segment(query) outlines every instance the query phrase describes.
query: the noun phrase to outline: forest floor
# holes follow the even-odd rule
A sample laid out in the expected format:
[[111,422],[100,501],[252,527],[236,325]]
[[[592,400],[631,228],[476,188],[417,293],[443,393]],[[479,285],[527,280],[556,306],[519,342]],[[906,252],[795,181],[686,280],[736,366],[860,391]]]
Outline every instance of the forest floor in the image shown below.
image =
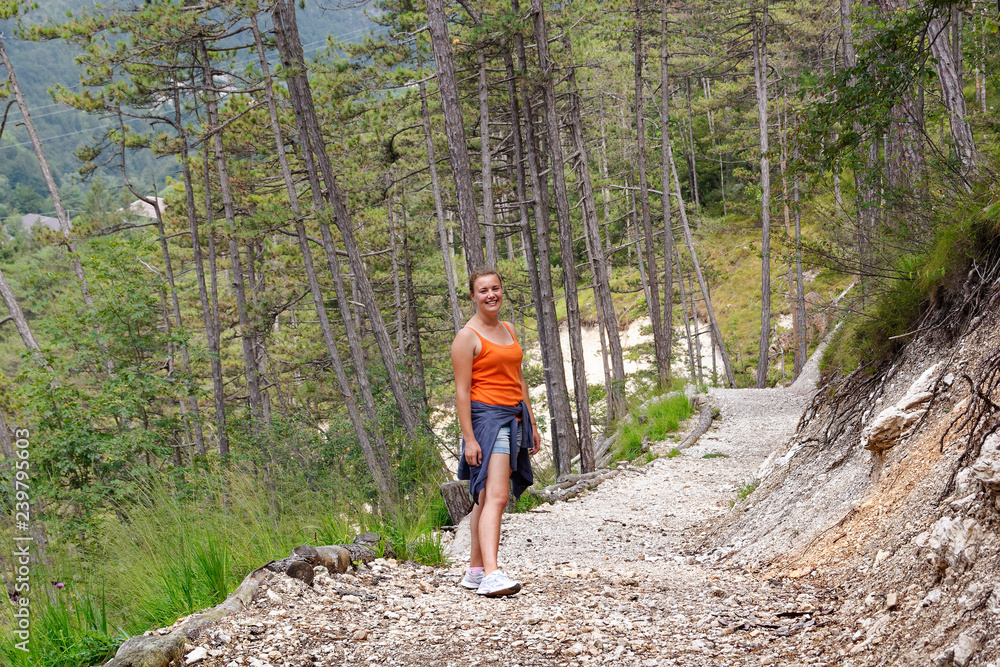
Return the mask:
[[459,531],[452,546],[454,566],[437,568],[381,560],[350,575],[318,576],[313,588],[282,575],[271,575],[251,608],[208,631],[198,642],[207,650],[203,664],[212,667],[296,667],[308,665],[620,665],[763,665],[850,664],[851,635],[837,621],[837,593],[810,585],[808,578],[760,575],[720,564],[699,549],[710,521],[730,511],[739,486],[750,481],[768,455],[791,436],[812,393],[817,372],[814,360],[799,384],[779,389],[712,390],[707,400],[720,411],[720,420],[695,446],[670,459],[671,440],[653,446],[661,457],[640,468],[632,467],[580,498],[505,517],[500,554],[502,569],[525,585],[517,596],[487,600],[457,586],[468,554]]

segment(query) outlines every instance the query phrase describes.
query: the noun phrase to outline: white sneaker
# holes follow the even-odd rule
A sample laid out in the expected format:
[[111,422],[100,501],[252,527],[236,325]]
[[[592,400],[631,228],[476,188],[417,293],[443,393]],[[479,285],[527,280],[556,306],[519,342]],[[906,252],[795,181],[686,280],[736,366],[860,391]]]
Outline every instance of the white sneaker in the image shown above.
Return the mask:
[[521,588],[521,584],[509,578],[501,570],[496,570],[483,578],[482,583],[478,586],[477,594],[489,597],[496,597],[512,595],[516,594]]
[[478,590],[478,589],[484,578],[483,572],[473,573],[467,569],[463,578],[459,584],[462,587],[471,590]]

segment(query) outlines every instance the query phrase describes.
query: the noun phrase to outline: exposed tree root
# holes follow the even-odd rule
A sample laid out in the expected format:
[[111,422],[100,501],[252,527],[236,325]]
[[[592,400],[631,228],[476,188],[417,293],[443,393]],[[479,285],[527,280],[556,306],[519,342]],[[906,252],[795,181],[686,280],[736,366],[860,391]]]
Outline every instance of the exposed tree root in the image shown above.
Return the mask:
[[250,573],[233,593],[222,603],[211,609],[189,616],[177,627],[167,635],[142,635],[130,638],[121,645],[113,658],[104,667],[168,667],[169,663],[182,664],[184,645],[198,638],[204,630],[226,617],[237,613],[248,607],[260,585],[268,574],[264,566]]

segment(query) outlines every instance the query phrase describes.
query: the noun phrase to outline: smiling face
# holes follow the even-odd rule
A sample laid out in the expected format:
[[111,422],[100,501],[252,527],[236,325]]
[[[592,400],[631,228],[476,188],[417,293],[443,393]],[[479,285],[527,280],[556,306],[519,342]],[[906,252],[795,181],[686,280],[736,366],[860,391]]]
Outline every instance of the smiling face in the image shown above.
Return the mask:
[[499,276],[495,274],[488,274],[477,278],[474,282],[472,291],[470,295],[477,309],[477,312],[484,312],[498,313],[502,304],[502,285]]

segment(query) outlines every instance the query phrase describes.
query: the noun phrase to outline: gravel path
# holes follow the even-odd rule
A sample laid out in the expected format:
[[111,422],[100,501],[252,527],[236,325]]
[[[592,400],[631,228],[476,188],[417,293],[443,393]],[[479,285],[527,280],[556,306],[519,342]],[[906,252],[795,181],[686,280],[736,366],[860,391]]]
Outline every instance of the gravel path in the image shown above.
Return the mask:
[[[708,520],[729,510],[738,485],[750,479],[771,451],[789,438],[813,392],[815,366],[796,387],[766,390],[712,390],[709,401],[722,415],[700,442],[672,459],[664,456],[641,468],[630,468],[580,498],[505,518],[499,559],[506,572],[524,583],[522,593],[509,599],[484,599],[458,587],[467,552],[450,568],[431,568],[380,561],[354,575],[319,576],[313,589],[284,576],[274,576],[253,608],[211,630],[203,643],[212,667],[298,667],[308,665],[522,665],[739,665],[783,665],[832,664],[843,653],[836,648],[844,636],[833,620],[835,598],[796,579],[762,580],[747,572],[715,566],[711,557],[697,551]],[[653,450],[664,455],[672,443],[656,443]]]

